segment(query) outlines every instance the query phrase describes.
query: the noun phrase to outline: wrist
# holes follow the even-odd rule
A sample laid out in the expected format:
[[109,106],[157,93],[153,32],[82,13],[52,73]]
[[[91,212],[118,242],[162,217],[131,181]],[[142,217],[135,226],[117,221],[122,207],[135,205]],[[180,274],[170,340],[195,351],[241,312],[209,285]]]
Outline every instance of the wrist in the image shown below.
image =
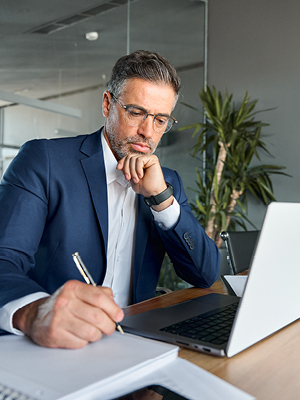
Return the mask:
[[158,205],[154,205],[150,208],[157,212],[163,211],[165,209],[169,207],[173,204],[174,200],[173,194],[172,196]]
[[[149,197],[144,197],[145,204],[155,209],[156,210],[155,206],[156,207],[162,204],[163,203],[167,202],[168,206],[172,204],[173,200],[173,195],[174,191],[172,186],[167,182],[166,183],[167,188],[161,192],[156,195],[153,195]],[[169,200],[168,202],[166,201]]]
[[26,305],[23,307],[18,309],[13,315],[12,322],[13,328],[17,329],[22,332],[26,334],[28,334],[30,330],[30,328],[37,314],[38,308],[39,305],[45,301],[45,298],[42,298]]

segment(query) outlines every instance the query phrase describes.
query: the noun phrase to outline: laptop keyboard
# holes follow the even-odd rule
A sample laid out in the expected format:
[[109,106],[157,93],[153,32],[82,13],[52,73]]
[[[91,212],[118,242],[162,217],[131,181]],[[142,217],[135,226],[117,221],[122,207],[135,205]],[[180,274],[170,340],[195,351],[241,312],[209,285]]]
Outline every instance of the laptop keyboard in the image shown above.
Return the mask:
[[166,327],[159,330],[182,336],[218,345],[220,345],[228,341],[238,305],[238,302],[225,307],[208,312]]

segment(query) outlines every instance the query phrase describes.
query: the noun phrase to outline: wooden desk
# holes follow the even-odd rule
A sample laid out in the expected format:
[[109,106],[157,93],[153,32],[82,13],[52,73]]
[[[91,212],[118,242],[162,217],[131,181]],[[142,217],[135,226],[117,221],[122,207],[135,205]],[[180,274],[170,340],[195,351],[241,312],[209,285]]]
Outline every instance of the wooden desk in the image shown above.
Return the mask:
[[[179,350],[179,356],[195,364],[261,400],[279,400],[300,399],[300,319],[287,327],[272,335],[231,358],[221,358],[182,348]],[[166,294],[126,308],[125,313],[126,316],[135,314],[152,309],[169,306],[195,297],[214,292],[219,293],[226,293],[222,283],[218,280],[210,289],[204,289],[190,288]]]

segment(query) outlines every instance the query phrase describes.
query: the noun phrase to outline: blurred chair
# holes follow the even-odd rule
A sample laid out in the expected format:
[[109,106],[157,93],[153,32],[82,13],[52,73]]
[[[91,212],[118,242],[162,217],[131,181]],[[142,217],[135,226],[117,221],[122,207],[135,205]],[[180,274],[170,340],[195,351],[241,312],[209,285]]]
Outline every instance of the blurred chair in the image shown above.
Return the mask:
[[156,296],[158,296],[164,294],[170,293],[173,291],[165,287],[156,287]]
[[223,231],[220,235],[222,239],[225,243],[227,254],[227,261],[231,270],[234,275],[249,269],[252,259],[260,231],[233,231],[231,232],[227,231]]

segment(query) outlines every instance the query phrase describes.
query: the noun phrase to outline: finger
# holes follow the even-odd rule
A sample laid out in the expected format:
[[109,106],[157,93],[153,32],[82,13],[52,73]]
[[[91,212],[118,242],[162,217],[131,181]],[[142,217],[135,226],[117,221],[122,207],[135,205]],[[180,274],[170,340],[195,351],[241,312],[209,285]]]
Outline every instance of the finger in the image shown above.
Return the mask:
[[122,158],[123,159],[119,160],[116,168],[118,169],[116,170],[122,170],[123,168],[124,162],[124,158],[126,157]]
[[[101,287],[100,286],[96,287],[90,285],[86,285],[85,283],[77,281],[68,281],[64,286],[65,291],[73,291],[75,296],[82,301],[94,307],[101,309],[115,322],[119,322],[123,319],[124,315],[123,311],[114,301],[112,297],[112,293],[110,289]],[[64,290],[62,290],[60,295],[64,295]]]
[[111,335],[115,331],[116,327],[116,323],[104,310],[90,305],[81,301],[74,301],[74,308],[72,308],[72,322],[73,320],[72,326],[69,326],[68,329],[76,328],[76,334],[81,338],[90,341],[95,341],[100,339],[103,334],[107,335]]
[[144,177],[145,169],[146,164],[145,166],[144,158],[140,157],[139,156],[136,160],[135,165],[135,170],[137,175],[139,179],[142,179]]
[[101,286],[101,287],[106,294],[113,299],[114,299],[113,293],[111,289],[111,288],[103,286]]
[[[65,336],[71,338],[73,346],[79,346],[84,347],[87,343],[99,341],[102,337],[104,333],[99,329],[95,326],[79,319],[73,319],[68,329],[65,330]],[[113,330],[110,334],[114,332]]]
[[36,329],[31,337],[34,342],[44,347],[55,348],[59,348],[78,349],[83,347],[87,345],[89,341],[82,339],[70,331],[63,329],[50,330],[38,328]]
[[141,157],[135,156],[131,156],[133,157],[128,157],[128,161],[129,173],[132,180],[136,185],[139,181],[140,177],[137,171],[137,164],[138,162],[143,164],[141,160]]
[[119,170],[122,170],[126,179],[127,180],[129,181],[131,179],[129,163],[129,158],[130,157],[126,156],[121,160],[120,160],[117,166],[118,171]]
[[[117,168],[119,170],[123,170],[124,175],[127,180],[132,180],[135,182],[133,183],[138,183],[141,178],[143,178],[144,174],[144,161],[143,161],[145,156],[132,154],[130,154],[125,157],[118,163]],[[139,167],[137,167],[137,162],[139,163]]]

